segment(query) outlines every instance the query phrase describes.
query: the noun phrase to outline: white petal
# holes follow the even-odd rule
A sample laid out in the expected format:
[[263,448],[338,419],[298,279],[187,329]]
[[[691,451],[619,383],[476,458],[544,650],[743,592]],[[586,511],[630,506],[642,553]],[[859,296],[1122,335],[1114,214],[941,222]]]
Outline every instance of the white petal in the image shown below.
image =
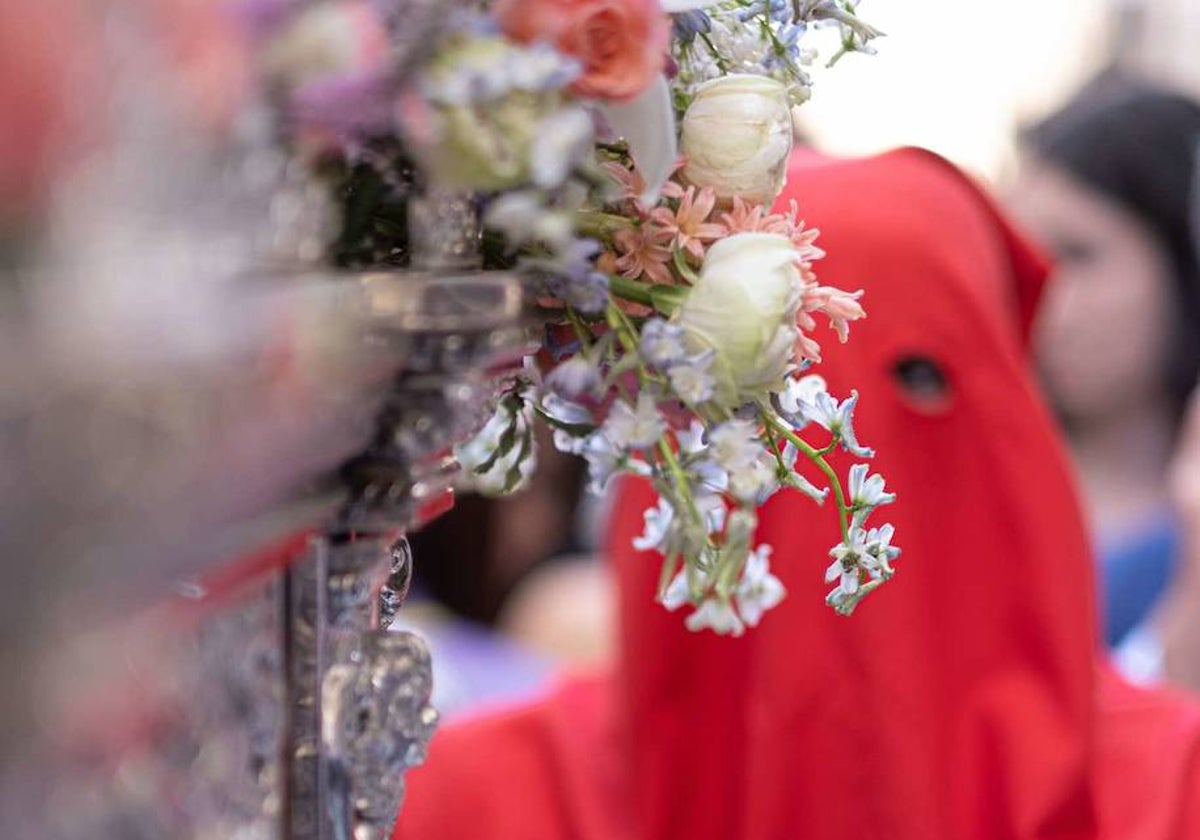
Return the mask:
[[676,163],[677,155],[675,121],[670,92],[665,76],[659,76],[648,88],[628,103],[602,103],[597,106],[613,131],[628,142],[631,155],[646,183],[646,190],[640,201],[649,206],[656,204],[662,188]]
[[680,571],[668,586],[663,595],[660,602],[668,611],[673,611],[689,601],[690,597],[687,580],[686,571]]

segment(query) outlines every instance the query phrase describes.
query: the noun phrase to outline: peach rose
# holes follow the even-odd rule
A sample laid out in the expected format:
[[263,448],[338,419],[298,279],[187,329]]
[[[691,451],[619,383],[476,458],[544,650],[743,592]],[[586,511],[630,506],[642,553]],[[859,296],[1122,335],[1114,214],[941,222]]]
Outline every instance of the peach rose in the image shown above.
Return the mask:
[[520,42],[545,41],[552,43],[562,52],[579,60],[584,72],[571,88],[580,96],[607,100],[626,101],[635,97],[663,70],[669,38],[669,21],[657,0],[499,0],[494,9],[495,16],[506,35]]

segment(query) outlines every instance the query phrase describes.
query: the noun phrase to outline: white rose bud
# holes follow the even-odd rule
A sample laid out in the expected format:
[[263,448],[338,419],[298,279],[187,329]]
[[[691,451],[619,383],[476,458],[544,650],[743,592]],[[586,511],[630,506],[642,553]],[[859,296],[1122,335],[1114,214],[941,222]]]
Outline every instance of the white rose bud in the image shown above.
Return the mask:
[[731,409],[766,395],[768,391],[781,391],[798,335],[797,318],[804,285],[797,265],[800,255],[788,237],[765,233],[739,233],[726,237],[710,247],[699,277],[672,319],[684,329],[684,338],[689,354],[715,350],[710,372],[716,383],[714,402]]
[[698,88],[682,122],[681,147],[687,161],[681,173],[685,180],[699,187],[711,187],[722,202],[729,203],[735,195],[750,203],[771,205],[784,187],[788,159],[792,146],[792,119],[786,86],[773,79],[755,75],[730,75],[709,81]]

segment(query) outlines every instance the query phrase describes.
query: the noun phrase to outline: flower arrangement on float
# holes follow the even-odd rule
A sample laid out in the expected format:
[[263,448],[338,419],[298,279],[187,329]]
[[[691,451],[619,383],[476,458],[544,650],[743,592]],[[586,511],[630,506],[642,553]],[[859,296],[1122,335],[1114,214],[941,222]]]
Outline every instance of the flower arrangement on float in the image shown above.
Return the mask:
[[[556,447],[587,459],[591,489],[602,493],[616,474],[644,476],[660,495],[635,545],[663,558],[658,600],[670,611],[690,606],[686,626],[738,636],[785,596],[770,567],[771,546],[755,543],[756,511],[774,492],[790,487],[833,509],[840,537],[830,552],[828,604],[844,615],[893,574],[892,526],[867,527],[872,513],[895,498],[865,462],[873,453],[856,438],[852,417],[859,395],[837,399],[811,369],[821,360],[818,323],[824,319],[842,342],[864,312],[859,293],[822,285],[813,267],[823,254],[795,206],[776,208],[792,146],[794,109],[811,94],[809,30],[832,26],[839,36],[835,61],[847,52],[868,52],[877,31],[858,18],[853,0],[507,0],[455,10],[401,84],[389,48],[388,3],[339,0],[294,5],[271,26],[262,55],[299,144],[313,144],[312,166],[328,174],[346,205],[333,259],[347,265],[403,264],[404,221],[397,208],[409,184],[468,194],[482,219],[484,265],[519,270],[527,279],[545,335],[540,354],[499,395],[495,415],[455,452],[475,489],[493,494],[518,491],[534,470],[533,425],[538,417],[553,428]],[[839,447],[858,459],[844,482],[826,458]]]

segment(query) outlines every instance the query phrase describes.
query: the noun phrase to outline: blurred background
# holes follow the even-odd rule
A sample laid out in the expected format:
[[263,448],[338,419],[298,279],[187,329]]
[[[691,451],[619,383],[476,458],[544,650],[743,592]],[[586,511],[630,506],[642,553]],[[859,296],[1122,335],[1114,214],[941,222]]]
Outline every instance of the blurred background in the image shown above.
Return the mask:
[[818,146],[834,154],[864,154],[908,144],[930,148],[977,175],[993,181],[1010,172],[1017,158],[1016,129],[1063,104],[1080,86],[1103,69],[1114,66],[1195,95],[1200,92],[1200,5],[1190,0],[1057,0],[1026,7],[975,0],[914,0],[910,2],[865,2],[859,12],[886,33],[874,57],[850,56],[830,71],[818,71],[814,98],[802,108],[804,129]]

